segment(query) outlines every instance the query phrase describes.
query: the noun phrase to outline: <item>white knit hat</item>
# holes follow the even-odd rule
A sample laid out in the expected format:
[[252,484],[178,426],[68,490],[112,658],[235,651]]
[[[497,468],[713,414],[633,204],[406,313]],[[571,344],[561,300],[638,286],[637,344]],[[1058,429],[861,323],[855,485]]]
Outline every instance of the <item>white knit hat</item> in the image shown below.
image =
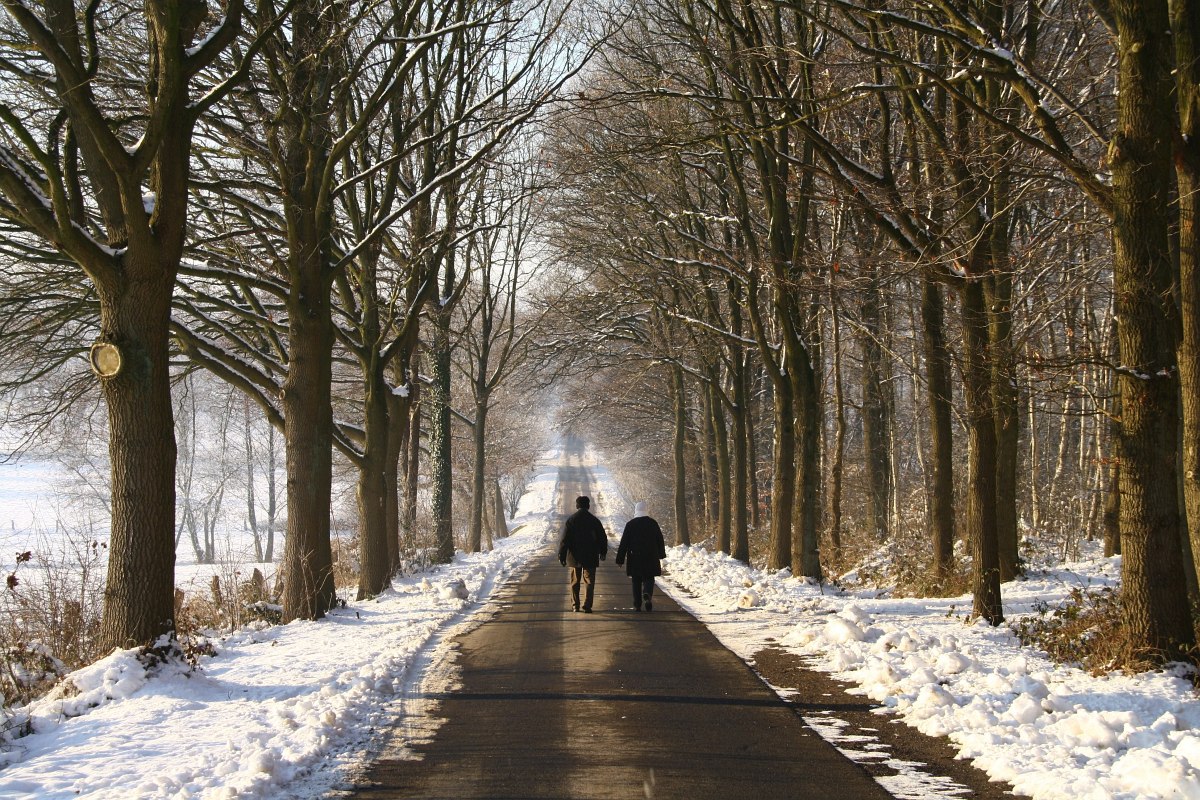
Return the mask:
[[639,501],[635,503],[633,515],[635,517],[639,517],[646,516],[646,502]]

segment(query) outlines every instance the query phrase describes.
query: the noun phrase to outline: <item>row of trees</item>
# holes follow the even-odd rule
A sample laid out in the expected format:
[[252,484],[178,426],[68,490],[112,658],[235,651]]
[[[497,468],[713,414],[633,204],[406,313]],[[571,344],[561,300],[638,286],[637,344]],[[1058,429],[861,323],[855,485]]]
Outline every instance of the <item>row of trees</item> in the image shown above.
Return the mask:
[[4,220],[6,350],[26,356],[4,376],[29,397],[59,396],[61,406],[88,389],[73,360],[89,344],[106,407],[112,491],[110,557],[101,636],[109,647],[148,644],[173,631],[177,445],[171,381],[199,367],[239,390],[283,436],[287,499],[283,593],[284,619],[321,617],[336,601],[330,539],[330,502],[335,449],[358,470],[360,598],[382,592],[399,561],[400,537],[415,521],[419,473],[429,480],[440,560],[453,556],[451,390],[454,366],[472,374],[475,443],[470,546],[479,547],[485,481],[500,474],[486,467],[487,413],[526,351],[528,326],[517,304],[539,176],[530,154],[531,126],[582,59],[567,29],[569,8],[547,0],[301,0],[224,3],[216,16],[203,0],[148,0],[143,3],[51,0],[38,8],[13,0],[0,33],[0,219]]
[[[1089,532],[1109,520],[1109,549],[1123,551],[1123,617],[1135,649],[1173,658],[1188,655],[1195,643],[1186,587],[1200,552],[1200,417],[1195,223],[1200,9],[1192,0],[1125,0],[1085,3],[983,0],[766,2],[649,0],[639,5],[586,84],[587,101],[556,135],[553,160],[563,168],[553,239],[583,285],[561,320],[605,343],[596,364],[621,366],[622,415],[650,413],[672,429],[676,537],[689,541],[688,498],[700,497],[720,549],[746,560],[764,493],[765,564],[817,580],[842,545],[846,454],[861,453],[862,525],[878,541],[894,529],[904,507],[925,511],[932,573],[943,580],[954,570],[957,534],[969,541],[975,614],[995,624],[1002,620],[1001,583],[1019,574],[1019,524],[1075,526]],[[766,434],[771,463],[760,476],[755,456]]]

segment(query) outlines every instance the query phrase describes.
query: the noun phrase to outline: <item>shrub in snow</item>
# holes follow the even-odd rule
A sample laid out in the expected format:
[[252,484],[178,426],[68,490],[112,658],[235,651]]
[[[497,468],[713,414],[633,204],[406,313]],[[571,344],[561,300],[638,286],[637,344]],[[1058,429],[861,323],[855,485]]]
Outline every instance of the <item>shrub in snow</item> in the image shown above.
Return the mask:
[[0,694],[5,702],[24,703],[47,692],[67,671],[65,665],[41,642],[33,641],[26,643],[16,643],[0,652]]
[[1025,615],[1011,624],[1012,631],[1023,644],[1041,648],[1056,662],[1080,665],[1096,675],[1120,669],[1136,673],[1150,667],[1143,654],[1132,647],[1121,621],[1121,602],[1118,590],[1106,587],[1097,591],[1074,588],[1060,605],[1054,606],[1044,602],[1034,603],[1034,613]]

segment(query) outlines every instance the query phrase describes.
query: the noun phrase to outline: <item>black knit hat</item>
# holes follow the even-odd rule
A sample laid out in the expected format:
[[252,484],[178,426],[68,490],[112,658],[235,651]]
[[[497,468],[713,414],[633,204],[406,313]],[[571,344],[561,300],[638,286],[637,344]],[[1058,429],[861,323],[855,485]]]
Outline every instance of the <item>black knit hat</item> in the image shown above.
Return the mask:
[[589,497],[585,496],[581,496],[576,498],[576,507],[579,509],[588,509],[590,506],[590,501]]

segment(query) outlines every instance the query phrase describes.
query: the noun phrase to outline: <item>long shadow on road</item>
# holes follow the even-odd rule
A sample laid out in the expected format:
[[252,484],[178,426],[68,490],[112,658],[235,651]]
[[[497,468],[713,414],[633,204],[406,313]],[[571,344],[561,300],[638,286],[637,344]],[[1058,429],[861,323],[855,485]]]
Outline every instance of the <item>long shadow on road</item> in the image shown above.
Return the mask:
[[386,756],[374,764],[356,798],[824,798],[847,800],[889,797],[865,771],[825,743],[737,657],[721,646],[706,628],[660,593],[651,614],[633,612],[624,573],[606,561],[597,579],[596,614],[571,613],[565,574],[549,551],[492,619],[459,639],[460,690],[437,695],[445,722],[431,742],[415,747],[416,760]]

